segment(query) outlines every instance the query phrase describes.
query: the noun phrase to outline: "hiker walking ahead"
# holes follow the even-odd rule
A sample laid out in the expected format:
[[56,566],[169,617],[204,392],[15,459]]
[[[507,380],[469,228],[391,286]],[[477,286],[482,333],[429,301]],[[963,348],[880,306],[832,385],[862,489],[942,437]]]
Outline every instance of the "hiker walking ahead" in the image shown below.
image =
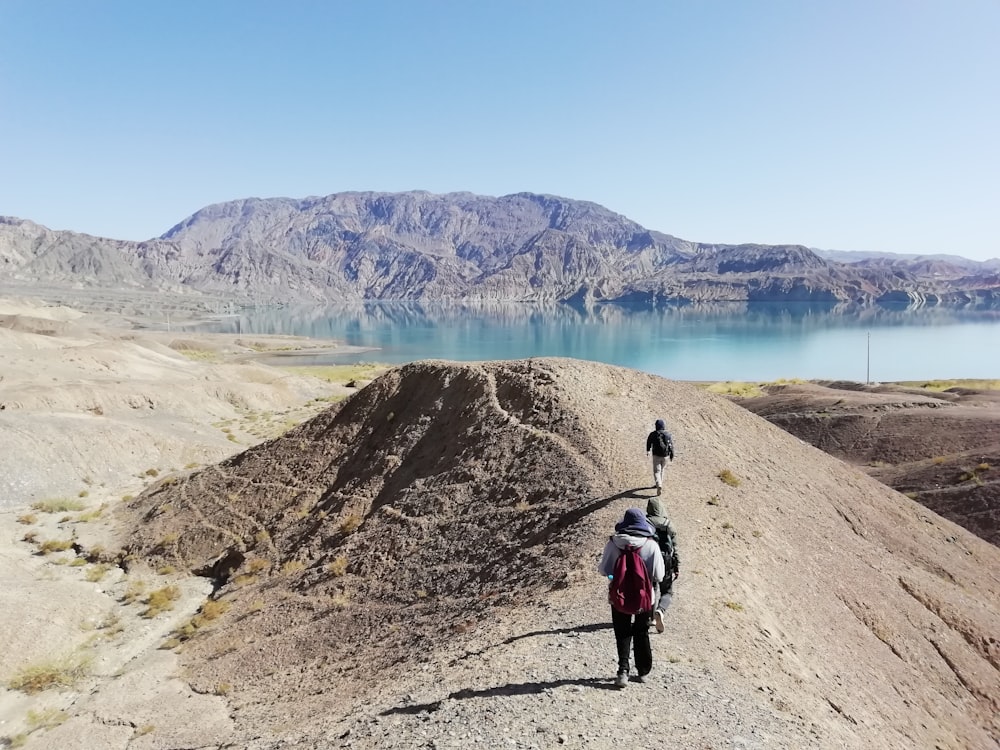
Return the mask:
[[657,589],[653,619],[657,632],[662,633],[664,629],[664,615],[672,600],[673,581],[679,576],[679,558],[677,549],[675,529],[667,516],[664,502],[658,497],[652,497],[648,502],[646,512],[647,521],[652,525],[655,531],[655,537],[664,559],[665,567],[665,574]]
[[664,420],[657,419],[654,426],[655,430],[647,435],[646,448],[647,457],[652,453],[652,463],[654,483],[658,495],[661,491],[663,482],[663,471],[668,458],[672,461],[674,457],[674,451],[672,437],[666,430]]
[[610,538],[605,547],[599,569],[601,573],[609,578],[609,600],[612,606],[612,620],[617,647],[618,667],[615,686],[623,689],[628,683],[630,651],[634,641],[635,664],[638,674],[637,681],[642,682],[652,668],[652,653],[648,631],[653,601],[653,588],[665,576],[664,560],[654,537],[654,529],[646,520],[640,508],[629,508],[622,519],[615,527],[616,533]]

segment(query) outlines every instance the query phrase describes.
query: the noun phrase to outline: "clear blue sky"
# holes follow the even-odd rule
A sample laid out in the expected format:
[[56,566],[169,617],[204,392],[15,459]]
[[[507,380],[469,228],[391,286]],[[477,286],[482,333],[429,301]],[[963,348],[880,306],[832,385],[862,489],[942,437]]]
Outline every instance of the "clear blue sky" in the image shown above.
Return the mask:
[[470,191],[491,196],[530,190],[595,201],[658,231],[705,242],[799,243],[822,248],[924,253],[945,252],[981,259],[1000,256],[1000,6],[998,0],[802,0],[516,1],[425,0],[329,2],[0,0],[0,211],[50,226],[125,239],[154,237],[206,204],[244,197],[305,196],[352,190]]

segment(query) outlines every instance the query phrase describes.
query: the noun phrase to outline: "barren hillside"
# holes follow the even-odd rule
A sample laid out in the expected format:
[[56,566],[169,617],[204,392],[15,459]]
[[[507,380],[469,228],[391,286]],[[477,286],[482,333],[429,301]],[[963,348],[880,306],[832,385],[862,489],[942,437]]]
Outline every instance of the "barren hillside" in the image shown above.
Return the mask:
[[[332,389],[322,382],[252,362],[254,341],[233,336],[141,331],[101,326],[75,310],[0,301],[0,510],[56,496],[95,492],[101,486],[131,489],[153,476],[219,460],[266,433],[276,434],[286,421],[315,414]],[[314,347],[322,343],[289,336],[264,345],[277,348]]]
[[[1000,720],[1000,550],[861,473],[718,396],[638,372],[566,359],[476,364],[418,363],[390,372],[354,396],[282,437],[136,499],[125,511],[132,565],[174,565],[216,578],[212,616],[197,619],[174,640],[196,689],[211,692],[225,684],[243,748],[546,746],[606,748],[668,736],[681,747],[997,748]],[[654,639],[656,662],[652,681],[613,694],[614,649],[604,588],[594,568],[606,537],[627,506],[643,505],[651,493],[643,443],[653,418],[666,417],[678,447],[665,492],[678,532],[684,566],[667,633]]]
[[991,542],[1000,546],[1000,392],[958,387],[939,392],[891,384],[864,386],[854,382],[767,385],[763,396],[735,399],[740,405],[836,457],[858,465],[870,475]]

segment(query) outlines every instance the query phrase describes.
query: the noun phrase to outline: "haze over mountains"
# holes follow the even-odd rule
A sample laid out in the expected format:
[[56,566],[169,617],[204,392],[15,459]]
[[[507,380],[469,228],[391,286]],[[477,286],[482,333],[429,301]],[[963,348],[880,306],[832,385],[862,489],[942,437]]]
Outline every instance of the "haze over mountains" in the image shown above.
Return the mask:
[[648,309],[684,303],[778,301],[899,307],[933,305],[990,308],[1000,306],[1000,261],[975,262],[952,256],[861,256],[853,262],[839,262],[853,254],[821,253],[799,245],[714,245],[687,241],[646,228],[595,203],[525,192],[496,198],[463,193],[440,195],[416,191],[403,193],[344,193],[301,199],[247,199],[207,206],[152,241],[129,242],[49,229],[22,219],[0,218],[0,283],[15,286],[26,283],[114,289],[145,288],[213,294],[269,303],[312,301],[350,303],[368,300],[565,302],[581,308],[610,303],[630,309]]

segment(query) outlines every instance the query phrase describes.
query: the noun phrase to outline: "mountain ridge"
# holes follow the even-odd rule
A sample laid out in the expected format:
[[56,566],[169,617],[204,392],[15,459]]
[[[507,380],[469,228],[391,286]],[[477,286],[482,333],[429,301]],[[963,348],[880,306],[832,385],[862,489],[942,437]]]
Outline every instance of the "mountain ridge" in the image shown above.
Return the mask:
[[149,241],[130,242],[50,230],[32,222],[9,218],[0,219],[0,283],[34,280],[99,287],[147,287],[227,295],[271,303],[305,301],[334,303],[376,300],[560,302],[588,308],[609,303],[632,309],[653,309],[669,304],[722,301],[802,301],[898,307],[930,305],[1000,307],[1000,272],[988,262],[885,258],[840,263],[802,245],[714,244],[693,242],[649,229],[597,203],[524,192],[494,198],[466,192],[439,194],[412,190],[404,193],[349,192],[303,198],[248,198],[208,205]]

